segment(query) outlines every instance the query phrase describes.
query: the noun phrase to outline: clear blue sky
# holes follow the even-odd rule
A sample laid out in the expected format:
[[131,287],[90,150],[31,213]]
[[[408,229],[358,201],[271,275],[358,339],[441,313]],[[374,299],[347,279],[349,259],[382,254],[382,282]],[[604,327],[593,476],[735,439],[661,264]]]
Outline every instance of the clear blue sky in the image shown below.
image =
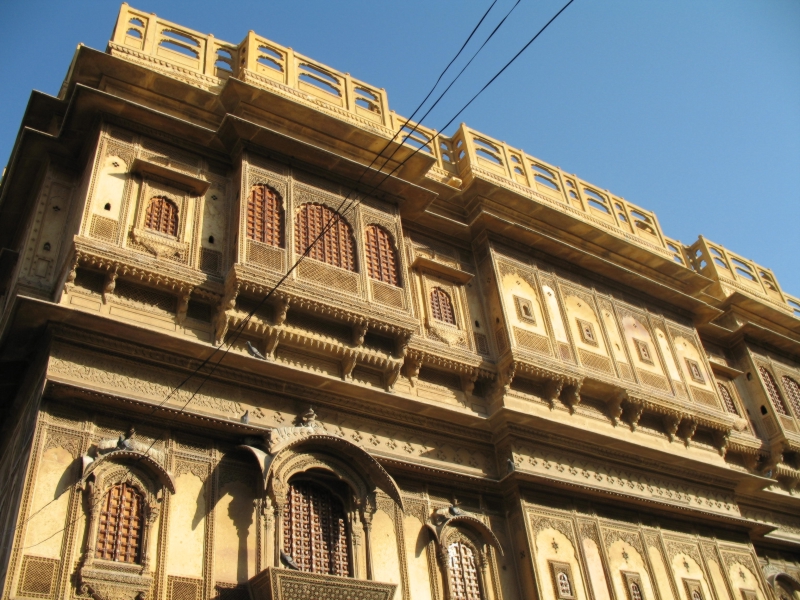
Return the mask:
[[[774,270],[784,290],[800,297],[800,2],[793,0],[577,0],[459,120],[657,213],[666,234],[690,245],[700,234]],[[251,30],[388,91],[391,109],[408,116],[486,8],[490,0],[449,1],[411,0],[395,3],[368,1],[219,2],[134,0],[130,5],[236,44]],[[104,50],[120,7],[116,2],[5,0],[0,11],[0,71],[4,83],[0,90],[0,166],[7,162],[31,88],[56,95],[78,42]],[[565,0],[523,0],[500,32],[426,124],[438,130],[455,110],[553,14]],[[498,0],[491,22],[496,22],[515,0]]]

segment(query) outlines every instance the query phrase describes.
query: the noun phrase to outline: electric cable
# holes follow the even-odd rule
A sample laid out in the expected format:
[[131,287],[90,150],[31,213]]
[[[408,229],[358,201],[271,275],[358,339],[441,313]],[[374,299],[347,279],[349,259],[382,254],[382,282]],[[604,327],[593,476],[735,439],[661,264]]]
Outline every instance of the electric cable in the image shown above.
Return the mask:
[[[183,412],[203,387],[238,339],[245,326],[260,308],[306,257],[315,244],[343,217],[342,209],[352,195],[352,189],[339,205],[320,233],[307,247],[303,253],[292,266],[240,323],[235,330],[235,334],[220,358],[179,411],[178,415]],[[460,48],[440,74],[434,84],[424,98],[410,116],[363,171],[356,182],[354,187],[358,185],[363,177],[371,168],[408,125],[432,94],[446,73],[461,54],[498,1],[493,0]],[[203,369],[224,343],[219,344],[203,362],[168,394],[162,402],[154,406],[147,417],[151,417],[160,408],[182,387]],[[427,116],[483,48],[522,0],[518,0],[512,8],[494,29],[476,52],[425,114]],[[26,524],[48,506],[58,499],[54,498],[29,516],[21,525]],[[162,434],[153,440],[148,448],[133,464],[138,464],[161,438]],[[47,538],[23,549],[27,549],[40,545],[66,529],[66,526]],[[402,145],[402,141],[395,150],[378,170],[378,173],[396,153]],[[354,209],[360,203],[360,199],[346,207],[345,212]],[[372,193],[389,177],[385,178],[366,195]],[[415,132],[420,123],[417,123],[407,136]],[[398,168],[402,167],[408,160],[407,158]]]

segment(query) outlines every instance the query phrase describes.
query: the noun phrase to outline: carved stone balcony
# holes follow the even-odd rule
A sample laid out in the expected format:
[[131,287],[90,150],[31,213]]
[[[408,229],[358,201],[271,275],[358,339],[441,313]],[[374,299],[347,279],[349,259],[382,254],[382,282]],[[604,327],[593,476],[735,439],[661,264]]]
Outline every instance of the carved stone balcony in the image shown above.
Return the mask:
[[293,600],[303,598],[311,598],[328,599],[339,598],[351,600],[390,600],[394,595],[397,585],[328,575],[322,575],[270,567],[255,576],[248,581],[251,597],[255,600]]

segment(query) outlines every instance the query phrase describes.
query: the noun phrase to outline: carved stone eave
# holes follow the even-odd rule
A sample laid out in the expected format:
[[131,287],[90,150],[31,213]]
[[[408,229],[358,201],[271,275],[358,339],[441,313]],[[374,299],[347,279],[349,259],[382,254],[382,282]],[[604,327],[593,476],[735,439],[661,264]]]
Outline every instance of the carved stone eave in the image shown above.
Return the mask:
[[[325,301],[315,299],[307,295],[290,279],[282,284],[280,296],[289,302],[292,309],[297,309],[340,322],[353,325],[365,323],[370,331],[393,336],[411,335],[418,325],[417,320],[410,315],[391,310],[379,310],[374,304],[358,299],[339,301],[329,298]],[[225,285],[227,289],[235,284],[240,294],[245,293],[261,297],[269,293],[280,279],[281,275],[277,273],[265,273],[241,264],[235,264],[229,273]]]
[[494,547],[501,555],[505,555],[503,549],[498,539],[489,527],[482,521],[476,517],[467,513],[455,515],[450,514],[450,508],[445,508],[435,511],[425,524],[432,534],[437,544],[441,545],[442,541],[446,535],[446,529],[462,526],[476,534],[482,540],[484,544]]
[[262,472],[265,492],[270,484],[273,466],[280,455],[284,452],[306,452],[318,450],[324,452],[333,453],[340,458],[345,458],[360,466],[369,476],[375,485],[388,495],[403,510],[402,493],[393,479],[374,457],[358,446],[342,438],[319,432],[313,425],[306,426],[279,428],[268,430],[267,435],[268,451],[248,443],[239,447],[248,451],[257,460]]
[[457,356],[449,356],[440,349],[433,349],[419,345],[416,338],[411,341],[406,352],[407,358],[418,362],[422,365],[427,365],[439,369],[467,375],[476,374],[481,378],[492,379],[496,376],[494,370],[487,368],[483,360],[479,357],[467,353]]
[[95,241],[76,237],[73,255],[73,265],[86,267],[109,273],[115,273],[119,276],[129,279],[139,280],[151,286],[181,294],[188,294],[200,286],[207,287],[206,294],[222,294],[222,286],[218,283],[209,282],[205,274],[167,260],[158,260],[154,257],[148,257],[139,252],[127,251],[102,244]]
[[104,462],[109,460],[127,463],[139,463],[150,469],[156,474],[160,481],[170,492],[174,494],[176,489],[174,480],[171,474],[153,457],[142,452],[121,449],[109,452],[102,455],[97,458],[85,457],[82,463],[83,468],[80,481],[82,485],[96,468]]
[[248,580],[250,596],[253,600],[289,600],[300,597],[313,598],[347,598],[353,600],[390,600],[395,597],[397,585],[330,575],[323,575],[270,567]]

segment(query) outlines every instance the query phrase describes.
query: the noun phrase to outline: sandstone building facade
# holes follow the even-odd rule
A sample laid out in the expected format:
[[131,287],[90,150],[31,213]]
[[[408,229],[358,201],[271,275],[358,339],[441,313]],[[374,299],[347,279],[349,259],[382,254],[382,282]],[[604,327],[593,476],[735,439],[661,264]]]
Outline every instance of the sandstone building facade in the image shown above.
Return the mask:
[[0,582],[4,599],[189,600],[345,599],[456,600],[800,600],[800,300],[785,293],[772,272],[702,237],[688,247],[664,235],[655,214],[464,125],[450,138],[410,124],[389,109],[387,93],[250,32],[237,46],[123,6],[106,53],[79,46],[58,97],[33,93],[0,190],[1,400]]

